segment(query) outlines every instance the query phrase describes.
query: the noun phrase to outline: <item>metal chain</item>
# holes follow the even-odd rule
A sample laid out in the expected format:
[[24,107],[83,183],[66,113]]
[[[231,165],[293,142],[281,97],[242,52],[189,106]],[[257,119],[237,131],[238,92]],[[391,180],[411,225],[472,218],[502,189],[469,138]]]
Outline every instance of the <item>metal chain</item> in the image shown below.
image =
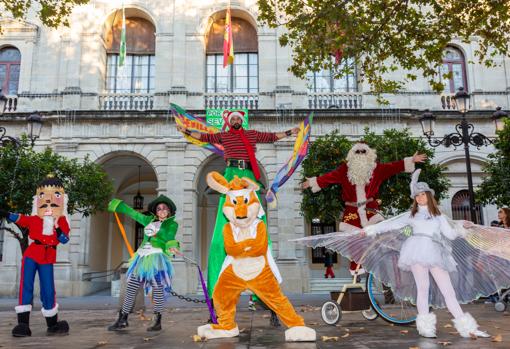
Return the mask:
[[170,292],[171,295],[176,297],[182,300],[184,300],[188,302],[201,303],[206,303],[206,301],[205,300],[201,300],[194,298],[186,297],[182,295],[180,295],[173,291]]

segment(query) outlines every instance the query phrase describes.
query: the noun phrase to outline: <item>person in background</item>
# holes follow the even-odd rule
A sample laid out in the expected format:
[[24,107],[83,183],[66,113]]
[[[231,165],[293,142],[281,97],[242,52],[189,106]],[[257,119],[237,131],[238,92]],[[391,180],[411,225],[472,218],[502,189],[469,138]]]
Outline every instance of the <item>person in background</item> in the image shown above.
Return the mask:
[[333,251],[329,249],[325,249],[324,256],[325,254],[325,262],[324,266],[326,267],[325,278],[328,278],[329,275],[331,278],[335,278],[335,275],[333,269],[333,257],[334,253]]

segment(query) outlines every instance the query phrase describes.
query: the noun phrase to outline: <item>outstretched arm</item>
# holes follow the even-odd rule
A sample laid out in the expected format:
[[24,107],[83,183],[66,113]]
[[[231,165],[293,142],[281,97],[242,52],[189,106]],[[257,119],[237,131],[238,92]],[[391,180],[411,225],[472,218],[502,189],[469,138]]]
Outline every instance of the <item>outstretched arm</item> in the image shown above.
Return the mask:
[[346,167],[344,163],[334,170],[321,176],[308,178],[302,184],[303,189],[311,188],[312,192],[314,193],[319,191],[323,188],[327,187],[333,184],[342,184],[342,180],[346,177]]
[[141,224],[145,227],[151,222],[153,221],[154,217],[151,215],[145,215],[135,210],[121,200],[119,199],[112,199],[108,206],[108,211],[120,213],[128,215],[131,218]]

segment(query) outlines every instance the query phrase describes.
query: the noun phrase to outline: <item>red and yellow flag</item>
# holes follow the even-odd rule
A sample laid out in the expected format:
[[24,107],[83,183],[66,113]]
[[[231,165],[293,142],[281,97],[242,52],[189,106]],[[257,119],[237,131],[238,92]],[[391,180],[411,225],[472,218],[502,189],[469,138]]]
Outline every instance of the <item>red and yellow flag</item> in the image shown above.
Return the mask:
[[232,30],[231,13],[230,6],[227,10],[225,22],[224,40],[223,47],[223,68],[227,67],[229,64],[233,64],[234,60],[234,54],[233,39]]

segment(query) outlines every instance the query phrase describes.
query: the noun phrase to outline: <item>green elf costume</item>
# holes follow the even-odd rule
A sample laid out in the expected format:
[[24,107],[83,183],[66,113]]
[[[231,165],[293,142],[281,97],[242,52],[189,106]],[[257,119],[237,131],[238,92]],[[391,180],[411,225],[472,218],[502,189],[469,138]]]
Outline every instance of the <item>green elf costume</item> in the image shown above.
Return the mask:
[[175,238],[179,224],[175,222],[176,205],[168,197],[161,195],[148,205],[149,214],[145,215],[135,210],[119,199],[114,199],[109,203],[108,211],[125,214],[137,222],[144,226],[144,238],[136,252],[130,260],[127,275],[127,283],[124,302],[117,321],[107,329],[111,331],[116,331],[129,326],[127,320],[128,314],[132,311],[137,293],[140,286],[144,287],[146,294],[151,290],[154,307],[154,314],[153,323],[146,330],[151,331],[161,331],[161,313],[163,309],[165,298],[171,293],[171,281],[174,271],[171,261],[171,253],[169,249],[177,249],[181,246]]

